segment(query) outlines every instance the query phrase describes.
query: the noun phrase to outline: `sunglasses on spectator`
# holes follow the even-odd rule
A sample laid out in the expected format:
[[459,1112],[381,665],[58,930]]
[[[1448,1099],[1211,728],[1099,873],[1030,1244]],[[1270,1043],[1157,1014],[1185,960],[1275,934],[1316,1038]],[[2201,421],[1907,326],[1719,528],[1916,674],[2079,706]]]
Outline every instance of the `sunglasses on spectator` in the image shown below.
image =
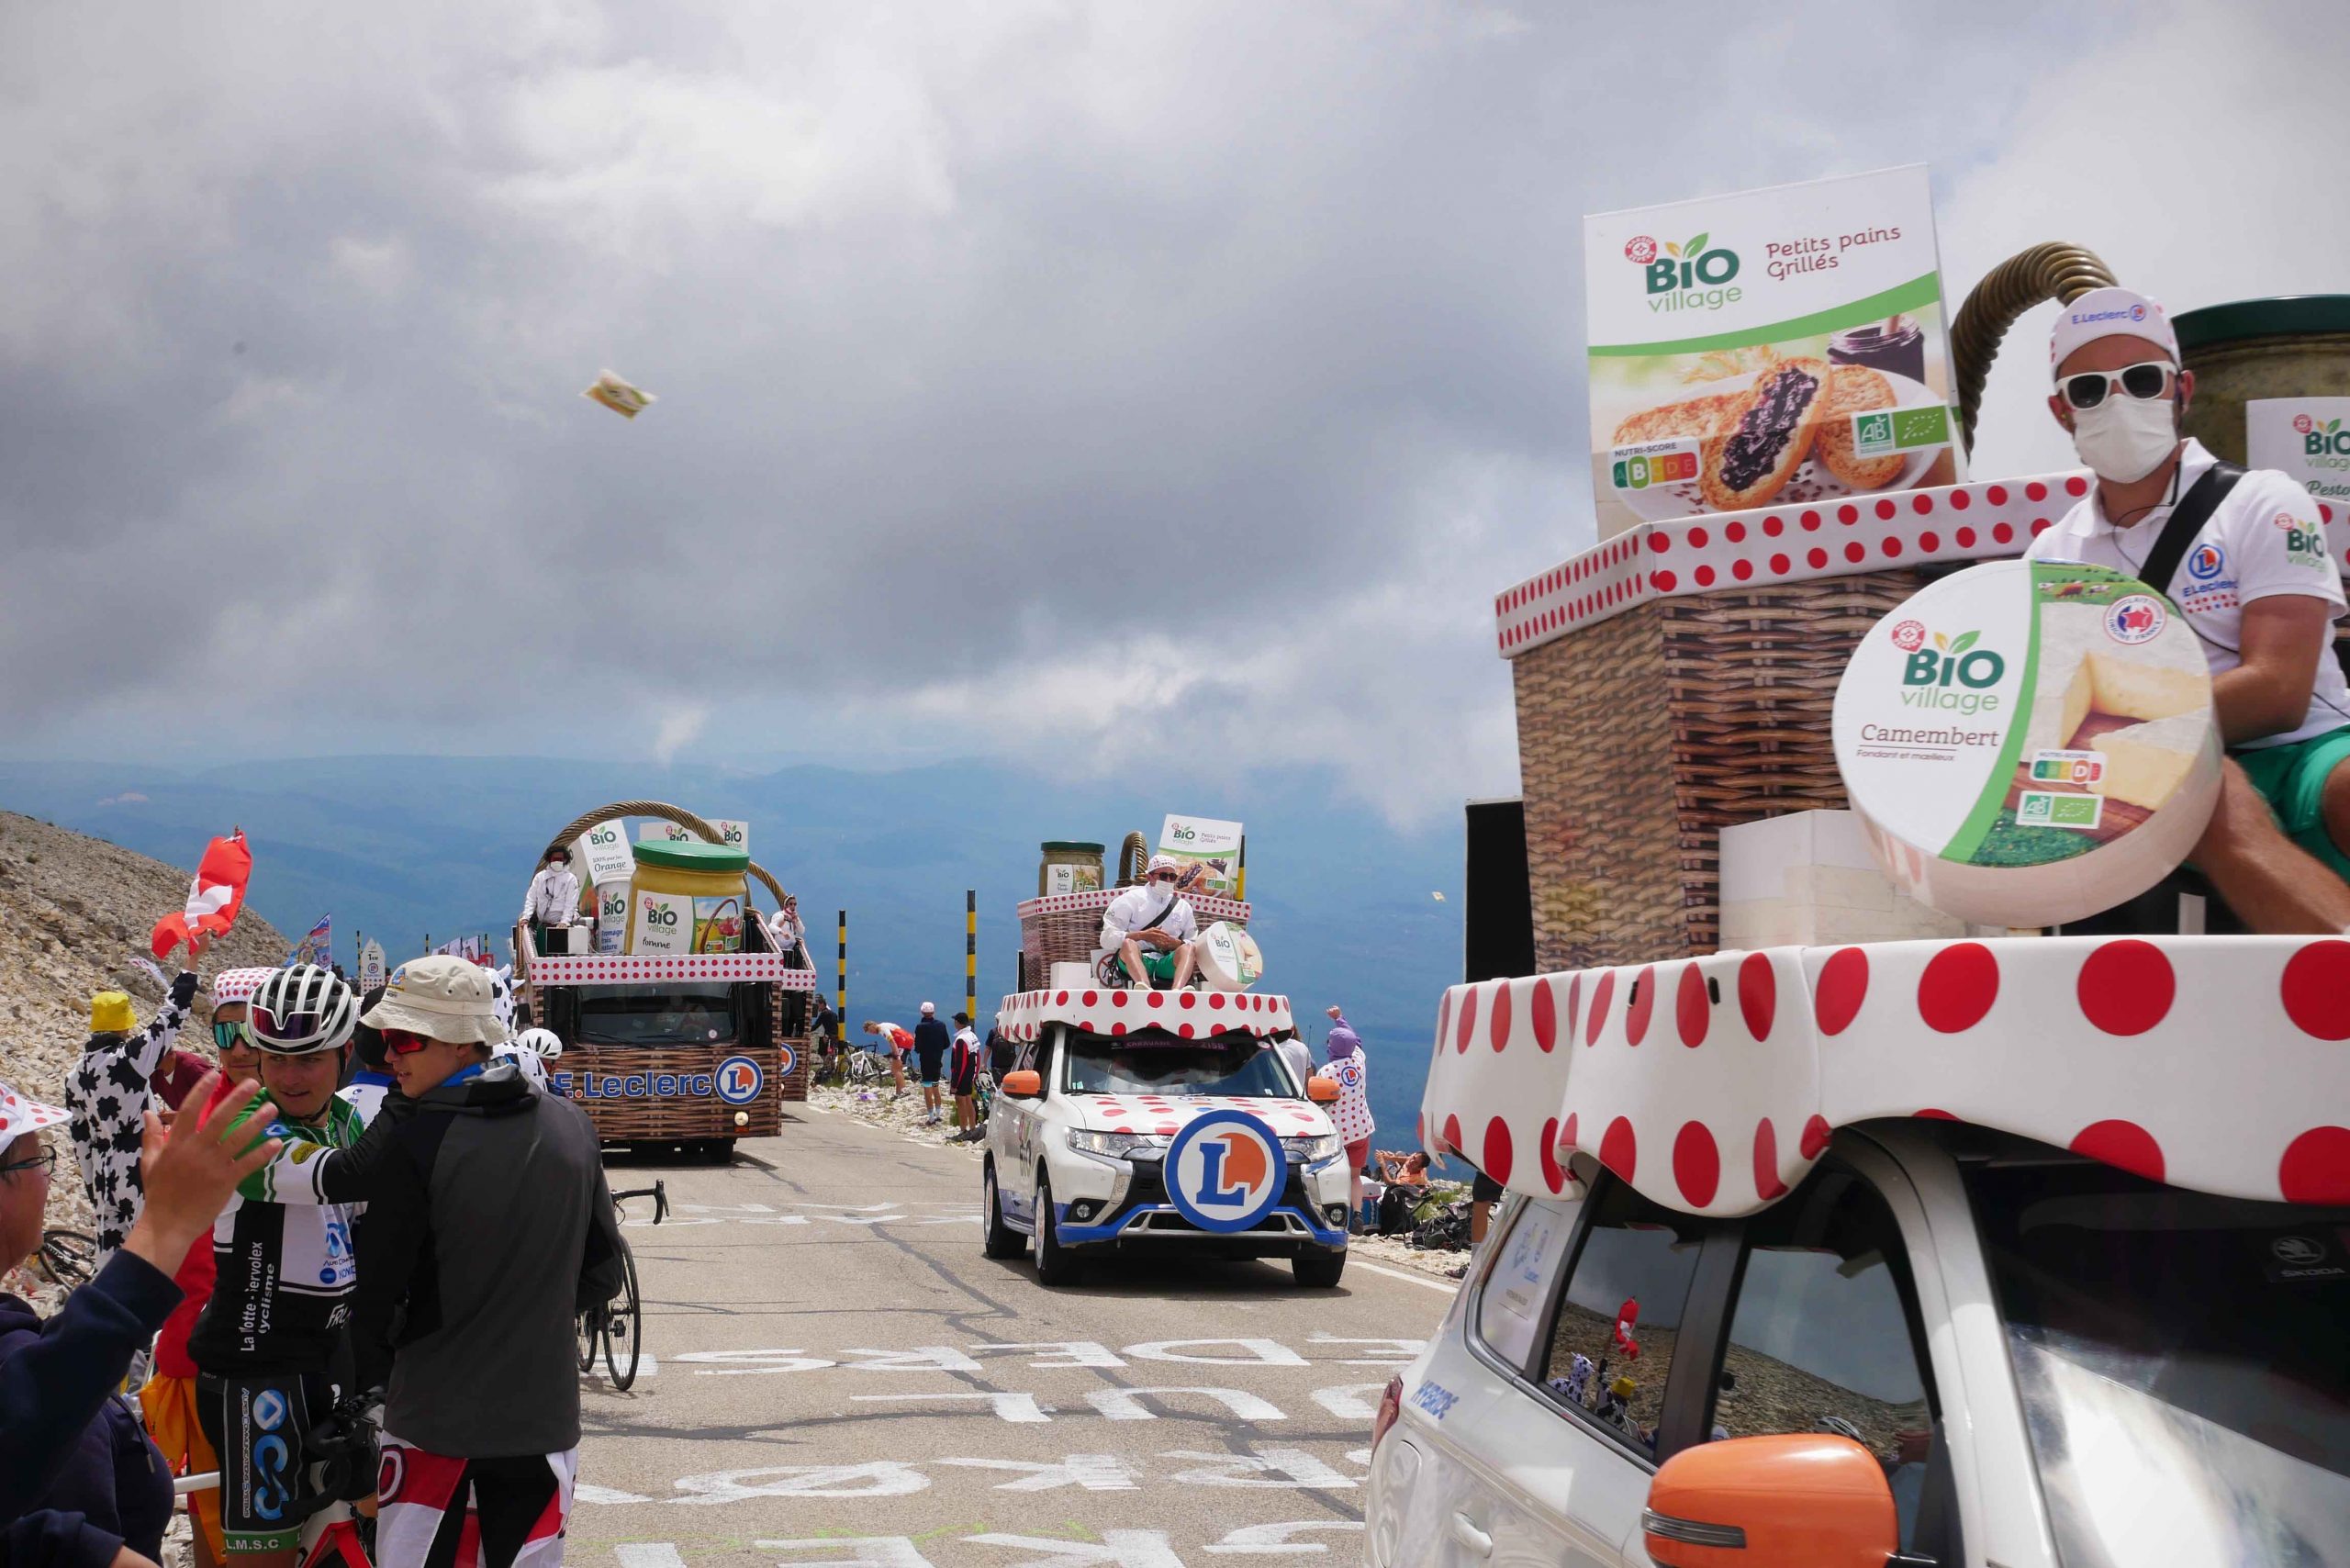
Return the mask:
[[2085,411],[2104,404],[2115,386],[2125,395],[2136,400],[2152,400],[2165,397],[2177,371],[2167,362],[2141,362],[2114,372],[2087,372],[2065,377],[2060,385],[2063,397],[2072,408]]
[[216,1049],[224,1052],[246,1044],[241,1038],[241,1025],[236,1022],[215,1021],[210,1025]]
[[404,1056],[419,1052],[438,1042],[430,1036],[419,1035],[404,1030],[386,1028],[380,1032],[386,1052],[391,1056]]
[[58,1154],[57,1148],[46,1145],[38,1154],[27,1159],[0,1165],[0,1176],[36,1170],[53,1175]]

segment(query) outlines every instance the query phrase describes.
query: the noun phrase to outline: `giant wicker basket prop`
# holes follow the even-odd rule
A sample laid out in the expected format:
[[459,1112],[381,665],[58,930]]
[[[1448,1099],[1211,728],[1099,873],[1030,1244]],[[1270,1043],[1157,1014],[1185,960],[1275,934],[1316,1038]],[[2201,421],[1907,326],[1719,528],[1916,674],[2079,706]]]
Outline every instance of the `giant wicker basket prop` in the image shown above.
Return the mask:
[[1829,729],[1836,686],[1856,639],[1935,574],[1906,568],[1649,601],[1529,651],[1513,662],[1538,968],[1542,973],[1712,952],[1718,935],[1718,833],[1722,826],[1792,812],[1847,806]]
[[[805,1100],[804,1048],[790,1078],[778,1081],[781,1052],[778,1042],[760,1045],[719,1044],[643,1047],[594,1047],[567,1051],[556,1065],[569,1070],[575,1081],[574,1100],[588,1115],[603,1141],[660,1141],[778,1136],[781,1126],[781,1099]],[[711,1074],[726,1059],[738,1055],[755,1061],[767,1083],[776,1087],[742,1106],[729,1104],[714,1096],[652,1095],[642,1081],[658,1075]],[[581,1093],[580,1078],[589,1072],[603,1083],[617,1080],[611,1094],[590,1097]],[[737,1128],[732,1119],[738,1111],[747,1115],[748,1123]]]
[[[1095,950],[1106,906],[1125,889],[1105,889],[1024,900],[1016,907],[1021,922],[1020,991],[1046,987],[1055,962],[1088,963]],[[1186,896],[1202,928],[1217,921],[1246,927],[1251,911],[1246,902],[1208,895],[1192,894]]]

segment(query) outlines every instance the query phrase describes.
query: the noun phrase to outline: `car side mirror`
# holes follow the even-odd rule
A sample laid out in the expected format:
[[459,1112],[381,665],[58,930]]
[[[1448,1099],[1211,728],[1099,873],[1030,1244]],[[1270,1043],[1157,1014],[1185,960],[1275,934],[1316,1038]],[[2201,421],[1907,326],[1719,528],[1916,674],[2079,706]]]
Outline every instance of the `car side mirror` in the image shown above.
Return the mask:
[[1001,1086],[1001,1092],[1009,1098],[1024,1100],[1040,1098],[1044,1092],[1041,1075],[1034,1070],[1016,1070],[1006,1075]]
[[1646,1551],[1662,1568],[1707,1568],[1734,1561],[1743,1568],[1882,1568],[1899,1552],[1896,1506],[1883,1468],[1865,1448],[1847,1437],[1810,1433],[1726,1439],[1683,1450],[1665,1462],[1652,1479],[1642,1520]]
[[1337,1081],[1327,1076],[1317,1074],[1310,1077],[1307,1085],[1307,1098],[1313,1103],[1319,1104],[1335,1104],[1340,1098],[1341,1090]]

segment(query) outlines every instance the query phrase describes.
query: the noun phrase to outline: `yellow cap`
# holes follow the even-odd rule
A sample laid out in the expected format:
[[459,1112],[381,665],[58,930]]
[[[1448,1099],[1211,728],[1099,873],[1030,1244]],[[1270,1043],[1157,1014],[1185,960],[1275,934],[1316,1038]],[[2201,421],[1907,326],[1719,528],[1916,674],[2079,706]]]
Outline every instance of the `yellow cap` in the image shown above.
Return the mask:
[[90,1027],[93,1033],[127,1033],[138,1026],[131,999],[120,991],[106,991],[93,997],[90,1009]]
[[1638,1383],[1628,1375],[1620,1375],[1611,1383],[1609,1392],[1618,1397],[1628,1399],[1637,1391]]

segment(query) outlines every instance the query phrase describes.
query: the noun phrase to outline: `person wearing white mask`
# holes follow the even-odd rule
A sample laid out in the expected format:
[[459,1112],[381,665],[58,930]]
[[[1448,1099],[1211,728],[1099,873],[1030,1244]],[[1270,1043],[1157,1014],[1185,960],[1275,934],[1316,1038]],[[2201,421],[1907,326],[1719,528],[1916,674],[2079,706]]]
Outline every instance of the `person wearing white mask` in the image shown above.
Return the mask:
[[529,924],[536,951],[543,955],[550,951],[549,931],[569,926],[577,916],[580,882],[570,868],[570,853],[566,846],[557,846],[549,850],[528,891],[520,918]]
[[2053,412],[2098,480],[2088,494],[2031,543],[2030,558],[2102,565],[2137,577],[2167,594],[2204,645],[2226,759],[2221,801],[2191,859],[2238,916],[2255,932],[2328,935],[2350,928],[2350,691],[2333,649],[2333,623],[2346,608],[2338,566],[2329,557],[2315,502],[2286,474],[2226,465],[2181,429],[2195,386],[2165,311],[2150,297],[2111,286],[2088,291],[2059,309],[2052,336]]

